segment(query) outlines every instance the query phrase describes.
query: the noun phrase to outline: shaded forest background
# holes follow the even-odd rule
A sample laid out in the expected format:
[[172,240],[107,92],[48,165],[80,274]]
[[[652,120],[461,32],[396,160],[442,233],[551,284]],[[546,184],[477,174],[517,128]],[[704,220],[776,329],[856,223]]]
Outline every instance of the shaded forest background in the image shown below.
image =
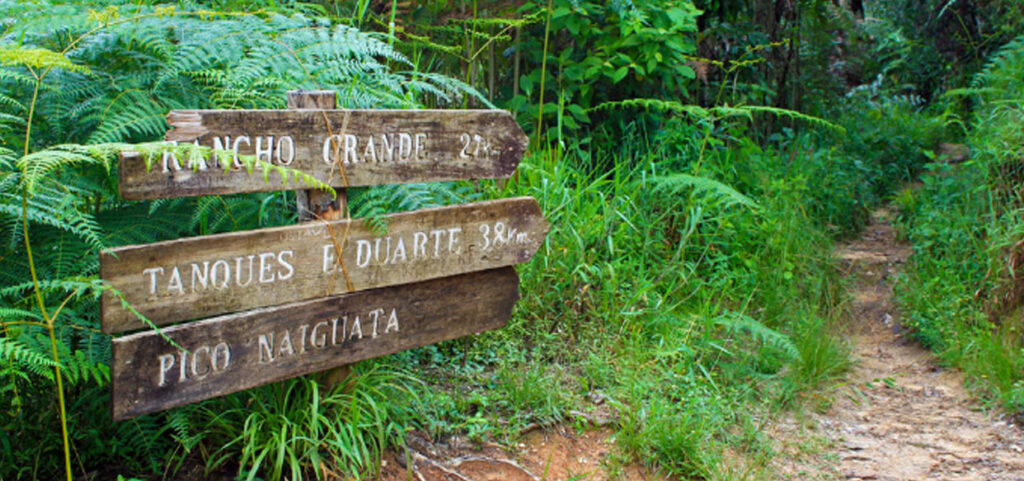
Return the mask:
[[[228,1],[157,3],[36,1],[0,4],[0,421],[0,479],[174,479],[185,466],[244,479],[324,479],[328,472],[372,478],[384,449],[400,449],[412,429],[438,439],[455,433],[476,441],[512,442],[525,426],[588,422],[573,413],[594,411],[599,398],[611,409],[617,434],[611,467],[637,461],[681,479],[755,479],[774,454],[762,424],[783,409],[824,409],[850,361],[842,330],[849,302],[831,254],[834,241],[858,233],[873,206],[892,201],[899,209],[899,230],[916,252],[896,289],[910,333],[968,373],[978,399],[1016,413],[1024,412],[1023,297],[1024,222],[1020,186],[1024,176],[1024,4],[1014,1],[614,0],[347,2]],[[332,89],[344,108],[500,108],[510,110],[531,138],[531,148],[513,180],[350,189],[351,217],[518,195],[537,197],[553,228],[536,259],[520,268],[522,299],[508,328],[358,364],[347,383],[327,390],[311,375],[115,424],[109,416],[109,337],[99,332],[98,296],[111,289],[98,278],[98,252],[108,247],[295,223],[293,192],[125,202],[117,193],[117,152],[162,139],[169,109],[284,107],[287,89]],[[743,474],[720,462],[726,450],[747,460]]]

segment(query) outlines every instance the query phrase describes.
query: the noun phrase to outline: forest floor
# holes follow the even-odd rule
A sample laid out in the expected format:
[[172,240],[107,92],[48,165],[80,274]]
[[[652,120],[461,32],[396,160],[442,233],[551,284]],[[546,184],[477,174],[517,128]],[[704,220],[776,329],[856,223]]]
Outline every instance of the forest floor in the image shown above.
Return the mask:
[[[887,210],[879,209],[860,238],[842,245],[836,254],[849,279],[852,297],[852,324],[846,329],[853,346],[854,367],[844,380],[824,396],[817,412],[807,410],[783,415],[765,432],[776,444],[776,454],[768,467],[756,470],[755,478],[799,480],[1024,480],[1024,431],[999,413],[985,412],[969,396],[959,371],[942,367],[934,355],[903,334],[898,313],[892,301],[892,279],[910,254],[910,249],[897,243]],[[498,445],[475,446],[457,439],[438,444],[412,436],[409,458],[399,459],[393,454],[385,461],[382,480],[459,481],[617,480],[629,481],[665,479],[645,468],[631,465],[610,474],[607,459],[614,446],[613,431],[605,427],[580,433],[570,426],[528,431],[511,451]],[[405,470],[409,462],[414,462],[415,470]]]
[[854,368],[832,394],[832,404],[823,413],[790,414],[775,424],[771,436],[781,443],[773,471],[778,479],[919,480],[1024,480],[1024,432],[1007,417],[996,412],[984,412],[968,395],[961,372],[943,367],[933,354],[903,334],[899,315],[892,301],[892,280],[909,255],[910,248],[897,244],[887,209],[876,211],[861,237],[842,246],[836,255],[847,270],[852,296],[852,324],[847,331],[853,344]]
[[[481,446],[455,438],[439,443],[432,443],[414,434],[409,440],[410,454],[407,459],[400,459],[401,453],[390,454],[384,463],[381,480],[386,481],[529,481],[561,481],[565,480],[608,481],[662,481],[666,479],[649,469],[635,464],[609,471],[607,460],[614,447],[614,431],[605,427],[579,432],[573,426],[557,426],[544,429],[535,429],[528,432],[510,449],[496,444],[486,443]],[[409,462],[414,462],[415,470],[405,469]]]

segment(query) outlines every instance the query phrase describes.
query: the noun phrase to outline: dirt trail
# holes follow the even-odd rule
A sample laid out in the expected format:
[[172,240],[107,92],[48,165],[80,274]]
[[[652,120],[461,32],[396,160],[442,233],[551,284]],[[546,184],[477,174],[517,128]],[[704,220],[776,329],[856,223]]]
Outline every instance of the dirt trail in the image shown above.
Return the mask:
[[[1024,480],[1024,431],[997,416],[981,412],[966,392],[960,372],[939,367],[933,354],[901,335],[900,320],[892,302],[892,279],[909,255],[911,250],[896,243],[887,210],[877,210],[861,238],[843,245],[837,254],[852,281],[854,325],[850,327],[856,365],[846,379],[832,394],[831,408],[825,413],[787,414],[772,424],[767,434],[777,442],[778,452],[766,470],[756,470],[754,478],[802,480]],[[580,433],[566,427],[532,431],[511,451],[493,444],[478,448],[456,438],[441,444],[414,437],[410,442],[411,459],[399,459],[394,453],[388,456],[381,478],[387,481],[413,480],[418,481],[527,481],[576,479],[637,481],[663,479],[639,466],[626,466],[620,473],[609,473],[605,461],[613,446],[612,431],[606,428]],[[415,467],[410,473],[405,467],[411,461]],[[728,465],[722,471],[732,472]]]
[[[854,325],[850,330],[853,338],[855,365],[845,384],[836,391],[833,405],[826,414],[779,422],[774,434],[783,441],[785,455],[778,457],[775,471],[779,479],[946,480],[1024,480],[1024,432],[999,417],[981,412],[963,387],[963,379],[959,372],[940,367],[931,353],[900,334],[899,316],[892,303],[892,278],[910,254],[909,248],[896,244],[888,213],[885,209],[876,212],[861,238],[843,246],[837,254],[852,276]],[[814,449],[812,439],[818,439],[824,448]]]

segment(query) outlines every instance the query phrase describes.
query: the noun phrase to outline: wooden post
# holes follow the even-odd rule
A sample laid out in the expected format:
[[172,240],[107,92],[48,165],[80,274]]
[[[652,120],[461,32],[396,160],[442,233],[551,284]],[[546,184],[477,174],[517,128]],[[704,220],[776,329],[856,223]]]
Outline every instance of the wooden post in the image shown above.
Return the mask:
[[[314,220],[336,220],[345,218],[347,210],[347,198],[344,186],[340,187],[333,186],[337,194],[335,198],[331,197],[330,193],[317,190],[302,190],[296,191],[297,210],[299,222],[306,222]],[[337,109],[337,96],[335,91],[318,90],[312,91],[296,90],[287,92],[287,109]],[[351,370],[347,364],[320,373],[320,382],[329,389],[343,382],[349,377]]]
[[[347,201],[344,186],[339,187],[335,186],[337,197],[332,199],[330,193],[317,190],[301,190],[296,192],[299,222],[317,219],[328,220],[336,220],[344,218],[347,206]],[[309,91],[298,90],[287,92],[287,109],[336,109],[336,93],[332,91]]]

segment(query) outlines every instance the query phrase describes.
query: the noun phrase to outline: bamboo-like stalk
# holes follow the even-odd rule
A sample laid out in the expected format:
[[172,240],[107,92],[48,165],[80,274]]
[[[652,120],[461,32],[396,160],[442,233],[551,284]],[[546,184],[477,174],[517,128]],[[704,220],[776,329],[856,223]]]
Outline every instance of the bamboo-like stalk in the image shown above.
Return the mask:
[[541,76],[540,83],[540,92],[538,106],[538,112],[537,129],[535,133],[535,137],[537,142],[536,147],[540,146],[542,131],[543,114],[546,71],[546,63],[548,54],[550,26],[552,12],[553,0],[548,0],[545,28],[544,42],[542,54]]
[[514,64],[513,92],[513,97],[518,96],[520,89],[520,70],[521,48],[521,27],[516,27],[515,39]]

